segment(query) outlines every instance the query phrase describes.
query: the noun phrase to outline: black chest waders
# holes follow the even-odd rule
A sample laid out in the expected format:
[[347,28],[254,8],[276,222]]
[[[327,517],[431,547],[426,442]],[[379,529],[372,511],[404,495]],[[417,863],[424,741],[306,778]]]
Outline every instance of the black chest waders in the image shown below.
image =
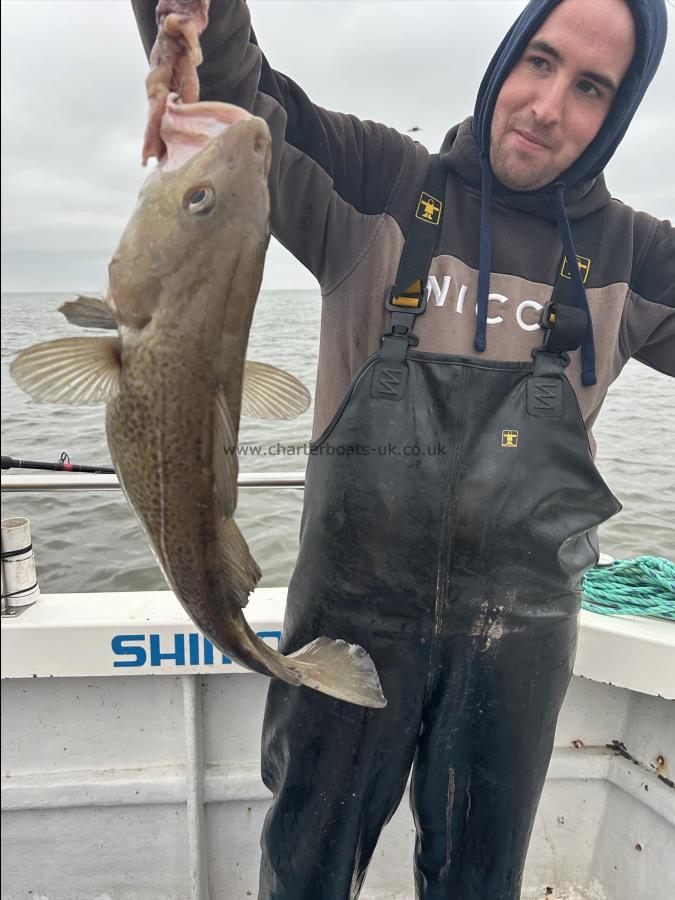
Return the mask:
[[[598,559],[594,529],[621,508],[596,470],[574,392],[564,374],[566,351],[577,349],[585,330],[585,313],[573,307],[569,280],[561,274],[541,319],[547,338],[530,363],[501,362],[418,352],[413,331],[415,316],[424,312],[426,279],[440,227],[445,176],[435,156],[405,244],[396,284],[386,300],[392,323],[379,351],[362,365],[330,425],[313,445],[308,464],[299,556],[289,590],[281,650],[290,653],[320,634],[363,645],[375,661],[388,704],[383,710],[366,709],[274,680],[270,685],[263,734],[262,775],[274,798],[263,829],[259,900],[346,900],[357,897],[381,829],[397,809],[412,766],[411,803],[417,830],[414,864],[417,896],[426,900],[517,900],[529,839],[552,750],[557,718],[570,680],[577,642],[581,574]],[[574,232],[580,248],[585,236]]]

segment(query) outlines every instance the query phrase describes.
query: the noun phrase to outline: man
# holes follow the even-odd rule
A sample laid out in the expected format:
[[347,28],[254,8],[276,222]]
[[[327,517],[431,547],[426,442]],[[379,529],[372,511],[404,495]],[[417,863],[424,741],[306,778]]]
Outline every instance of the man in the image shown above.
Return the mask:
[[[529,837],[552,749],[556,721],[571,675],[576,645],[580,576],[598,558],[593,529],[620,508],[594,467],[587,439],[608,387],[630,356],[675,375],[675,237],[671,226],[610,199],[602,174],[636,110],[663,53],[666,24],[664,0],[532,0],[499,47],[480,88],[474,116],[449,131],[438,159],[431,164],[426,149],[390,128],[319,109],[290,80],[271,69],[257,45],[243,1],[215,4],[203,39],[202,98],[234,102],[267,119],[275,142],[270,180],[273,232],[320,280],[323,305],[314,444],[308,467],[299,559],[289,590],[282,651],[291,652],[319,633],[363,644],[376,663],[388,703],[385,710],[368,710],[275,681],[270,686],[263,739],[263,778],[275,796],[263,832],[260,899],[333,900],[357,897],[381,828],[396,810],[412,767],[411,799],[417,828],[415,871],[418,897],[470,900],[513,900],[518,897]],[[152,0],[133,0],[147,50],[155,38]]]

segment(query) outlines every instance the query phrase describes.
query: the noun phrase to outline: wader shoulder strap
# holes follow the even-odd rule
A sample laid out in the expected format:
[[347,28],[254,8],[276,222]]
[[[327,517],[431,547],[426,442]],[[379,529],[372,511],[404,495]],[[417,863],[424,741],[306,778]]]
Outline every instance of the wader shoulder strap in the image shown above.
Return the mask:
[[[580,347],[587,330],[587,313],[578,306],[567,257],[563,254],[551,299],[544,307],[540,321],[545,333],[543,344],[533,350],[534,370],[527,384],[527,409],[529,414],[538,417],[560,417],[563,407],[563,385],[561,377],[563,368],[569,364],[568,353]],[[587,216],[570,224],[582,282],[586,285],[592,264],[597,252],[603,232],[604,213]]]
[[408,227],[395,282],[387,292],[385,305],[390,314],[390,330],[382,336],[380,357],[373,369],[370,393],[373,398],[397,401],[404,396],[408,374],[406,356],[409,346],[418,344],[418,338],[413,333],[415,317],[425,312],[427,302],[426,291],[427,278],[441,229],[447,172],[441,164],[439,154],[430,156],[429,166],[423,188]]
[[[577,305],[577,299],[567,257],[563,253],[551,299],[544,307],[540,322],[545,331],[544,341],[541,349],[548,353],[559,353],[578,349],[582,342],[586,332],[587,320],[586,312]],[[603,232],[604,214],[590,215],[571,223],[572,236],[582,281],[586,285],[592,264],[597,252]]]
[[429,166],[422,191],[408,227],[395,282],[388,291],[384,306],[391,314],[391,329],[383,336],[382,354],[384,358],[404,360],[408,345],[417,345],[418,339],[412,332],[416,315],[424,313],[426,306],[426,282],[441,228],[442,221],[447,173],[437,153],[430,157]]

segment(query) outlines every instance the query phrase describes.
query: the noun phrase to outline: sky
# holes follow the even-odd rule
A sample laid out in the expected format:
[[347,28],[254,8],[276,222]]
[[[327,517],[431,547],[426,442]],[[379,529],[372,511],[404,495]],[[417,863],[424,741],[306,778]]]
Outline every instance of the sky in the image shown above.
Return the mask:
[[[146,110],[144,82],[147,65],[128,0],[2,0],[2,291],[101,291],[105,284],[107,266],[135,202],[137,191],[148,172],[139,165]],[[273,67],[290,76],[321,106],[380,121],[404,131],[417,127],[414,137],[435,152],[449,127],[471,114],[481,77],[501,38],[525,4],[524,0],[249,0],[258,41]],[[612,196],[661,218],[675,218],[673,86],[675,82],[675,0],[668,0],[671,32],[660,69],[619,150],[605,172]],[[317,282],[275,241],[268,252],[263,287],[269,289],[314,288]]]

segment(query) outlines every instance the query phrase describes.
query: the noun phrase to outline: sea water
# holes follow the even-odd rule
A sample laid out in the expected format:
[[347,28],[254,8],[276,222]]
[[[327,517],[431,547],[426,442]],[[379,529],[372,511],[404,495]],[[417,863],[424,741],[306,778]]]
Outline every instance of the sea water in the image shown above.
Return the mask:
[[[649,554],[675,559],[675,493],[672,456],[675,445],[675,380],[631,360],[611,389],[594,430],[598,445],[597,464],[609,486],[623,504],[623,511],[600,529],[601,550],[617,558]],[[3,516],[25,516],[30,519],[40,586],[44,593],[165,589],[166,585],[142,532],[121,491],[78,491],[37,494],[3,493]],[[18,351],[41,340],[90,333],[69,324],[56,308],[72,294],[2,294],[2,453],[12,457],[57,462],[64,451],[75,464],[111,465],[105,437],[103,407],[71,407],[37,403],[18,389],[8,374],[9,363]],[[276,365],[298,376],[313,394],[316,372],[321,299],[317,291],[263,291],[257,303],[247,357]],[[263,572],[262,586],[287,586],[297,554],[302,495],[299,488],[240,489],[236,518]],[[292,472],[305,470],[313,416],[313,406],[300,417],[289,421],[241,420],[240,472]]]

